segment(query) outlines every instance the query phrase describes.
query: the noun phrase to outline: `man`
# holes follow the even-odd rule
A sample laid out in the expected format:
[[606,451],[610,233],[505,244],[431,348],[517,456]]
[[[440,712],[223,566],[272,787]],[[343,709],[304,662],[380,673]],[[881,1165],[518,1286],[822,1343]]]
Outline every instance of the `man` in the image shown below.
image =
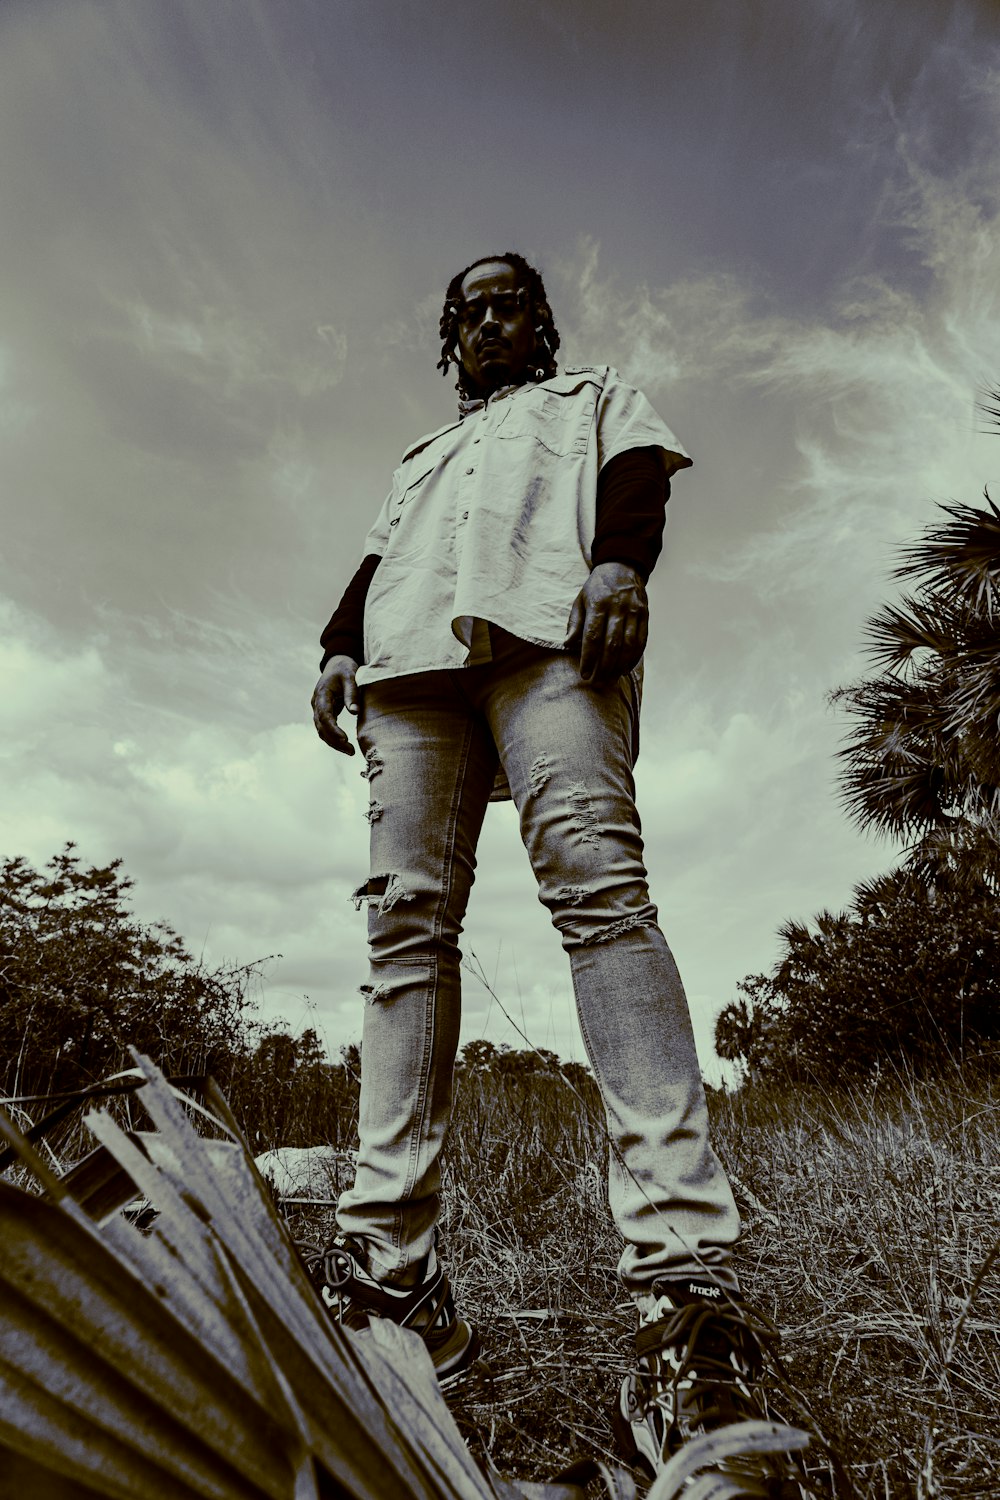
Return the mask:
[[612,1142],[611,1209],[626,1243],[618,1270],[638,1309],[637,1372],[624,1383],[615,1425],[628,1457],[655,1470],[690,1437],[706,1428],[762,1415],[755,1391],[762,1355],[731,1261],[741,1225],[728,1181],[709,1144],[705,1101],[684,990],[648,894],[632,773],[638,742],[639,666],[647,636],[646,580],[659,552],[670,476],[691,463],[682,446],[640,393],[607,367],[557,368],[559,340],[540,275],[517,254],[476,261],[449,285],[442,317],[442,370],[458,367],[458,418],[406,451],[365,547],[365,558],[323,635],[324,657],[313,701],[316,730],[334,750],[354,754],[338,714],[355,713],[370,786],[371,878],[354,895],[368,906],[371,965],[363,1029],[359,1157],[355,1185],[339,1200],[339,1237],[311,1266],[327,1304],[352,1327],[384,1315],[421,1332],[441,1378],[463,1369],[476,1354],[477,1337],[456,1312],[434,1248],[440,1189],[439,1154],[449,1115],[460,1015],[459,935],[474,874],[477,841],[490,797],[512,796],[539,890],[569,957],[584,1041],[605,1103]]

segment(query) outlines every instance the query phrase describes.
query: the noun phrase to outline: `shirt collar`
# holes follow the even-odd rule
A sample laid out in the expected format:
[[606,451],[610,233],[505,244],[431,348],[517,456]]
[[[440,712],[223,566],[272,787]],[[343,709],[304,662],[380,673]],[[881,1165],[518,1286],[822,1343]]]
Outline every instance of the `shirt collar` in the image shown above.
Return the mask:
[[463,419],[469,415],[485,408],[487,404],[504,398],[513,392],[521,388],[521,384],[515,383],[499,387],[487,399],[478,398],[472,399],[460,397],[458,403],[460,418]]

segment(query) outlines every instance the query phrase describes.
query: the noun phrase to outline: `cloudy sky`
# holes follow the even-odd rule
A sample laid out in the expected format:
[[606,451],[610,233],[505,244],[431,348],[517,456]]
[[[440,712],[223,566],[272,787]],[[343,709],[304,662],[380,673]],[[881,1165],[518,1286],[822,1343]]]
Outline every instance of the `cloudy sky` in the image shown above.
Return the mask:
[[[704,1064],[711,1071],[712,1020],[743,975],[771,966],[779,923],[845,904],[855,883],[892,864],[896,851],[855,832],[838,807],[834,753],[845,729],[825,698],[859,671],[862,623],[888,592],[894,549],[935,517],[936,502],[976,499],[1000,474],[1000,441],[983,433],[975,402],[1000,375],[1000,9],[990,0],[504,0],[484,7],[432,0],[5,0],[0,9],[0,605],[4,780],[0,852],[42,862],[72,838],[88,863],[123,856],[141,917],[168,919],[210,963],[273,954],[262,999],[267,1014],[319,1029],[333,1049],[359,1035],[366,934],[347,895],[367,874],[367,783],[313,735],[309,709],[321,629],[349,577],[404,445],[451,418],[454,391],[435,369],[439,307],[448,278],[477,255],[518,248],[543,269],[568,362],[612,363],[644,389],[696,459],[675,482],[665,553],[651,583],[652,622],[638,787],[654,897],[687,983]],[[580,1054],[564,955],[538,900],[510,807],[490,809],[465,940],[497,994],[468,977],[464,1033]]]

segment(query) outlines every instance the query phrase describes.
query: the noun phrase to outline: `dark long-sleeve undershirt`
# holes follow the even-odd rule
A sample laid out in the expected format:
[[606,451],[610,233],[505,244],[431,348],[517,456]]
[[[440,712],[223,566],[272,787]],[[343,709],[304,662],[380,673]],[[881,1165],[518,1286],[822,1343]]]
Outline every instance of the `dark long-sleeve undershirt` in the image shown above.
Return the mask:
[[[591,566],[612,560],[632,566],[646,582],[661,552],[666,506],[670,491],[662,450],[655,447],[632,448],[610,460],[601,470],[597,484],[597,516]],[[366,554],[321,636],[323,651],[321,671],[333,655],[346,655],[359,664],[363,662],[363,619],[368,590],[381,558],[378,554]]]

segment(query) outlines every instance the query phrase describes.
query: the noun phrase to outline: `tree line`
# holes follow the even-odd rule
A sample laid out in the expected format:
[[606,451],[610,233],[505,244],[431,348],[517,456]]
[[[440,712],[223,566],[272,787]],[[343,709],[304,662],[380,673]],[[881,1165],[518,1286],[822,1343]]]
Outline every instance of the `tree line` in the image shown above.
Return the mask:
[[[719,1056],[740,1063],[750,1075],[830,1083],[868,1073],[885,1063],[899,1061],[926,1072],[983,1057],[1000,1038],[1000,513],[985,491],[985,505],[944,504],[943,517],[906,548],[893,576],[908,587],[899,600],[883,606],[867,623],[864,643],[871,674],[832,693],[830,700],[849,715],[850,729],[840,755],[844,807],[859,826],[904,843],[900,865],[880,879],[857,886],[847,911],[819,913],[811,923],[787,922],[779,933],[783,950],[771,973],[748,976],[717,1019],[715,1039]],[[994,426],[1000,426],[999,390],[981,408]]]
[[[97,1084],[132,1065],[130,1047],[151,1056],[169,1077],[211,1075],[220,1083],[254,1148],[329,1143],[348,1150],[355,1142],[361,1065],[360,1046],[346,1043],[333,1059],[313,1027],[292,1035],[283,1022],[261,1019],[255,990],[268,959],[210,967],[191,955],[180,936],[166,922],[142,923],[131,910],[132,881],[119,858],[104,866],[86,866],[71,842],[39,869],[22,857],[7,858],[0,866],[0,1096],[15,1113],[35,1120],[53,1098]],[[557,1079],[595,1107],[595,1086],[587,1068],[544,1049],[514,1050],[481,1038],[467,1042],[459,1057],[459,1077],[493,1078],[497,1086]]]

